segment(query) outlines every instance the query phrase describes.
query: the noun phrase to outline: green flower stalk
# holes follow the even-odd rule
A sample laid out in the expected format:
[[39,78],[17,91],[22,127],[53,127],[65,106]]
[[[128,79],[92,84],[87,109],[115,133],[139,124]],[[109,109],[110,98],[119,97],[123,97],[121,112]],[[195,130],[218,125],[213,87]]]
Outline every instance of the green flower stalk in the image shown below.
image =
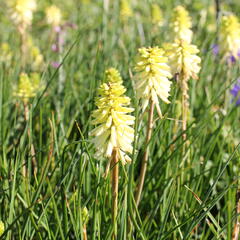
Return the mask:
[[106,169],[105,176],[107,176],[110,165],[112,166],[112,196],[113,200],[112,207],[112,219],[114,227],[113,239],[117,239],[117,225],[118,191],[118,169],[119,159],[124,165],[132,160],[128,155],[132,153],[133,150],[132,143],[134,139],[134,129],[130,126],[135,124],[134,123],[135,118],[128,114],[134,111],[134,109],[127,107],[130,103],[130,99],[123,94],[127,91],[122,84],[122,79],[118,71],[113,68],[111,68],[106,71],[106,82],[101,85],[98,90],[98,96],[96,99],[97,110],[94,110],[92,114],[93,119],[92,124],[99,125],[89,133],[94,137],[93,142],[96,149],[96,157],[105,157],[109,159]]
[[[183,119],[182,129],[184,132],[187,128],[187,125],[189,106],[188,82],[190,78],[198,79],[198,74],[200,70],[200,66],[201,60],[197,54],[199,51],[195,45],[192,45],[182,40],[176,40],[175,43],[169,44],[165,44],[166,56],[168,56],[171,69],[172,73],[178,77],[179,82],[182,93],[182,121]],[[186,139],[186,134],[184,134],[183,138]]]
[[[159,99],[166,103],[171,103],[168,99],[171,85],[171,81],[168,80],[172,77],[170,72],[170,68],[168,64],[168,58],[164,56],[164,50],[157,47],[150,47],[148,48],[141,48],[137,51],[139,51],[138,61],[135,69],[137,73],[134,78],[134,86],[137,94],[137,98],[141,101],[141,108],[144,113],[148,105],[149,107],[148,126],[146,140],[147,146],[151,138],[153,125],[153,118],[154,109],[155,105],[160,118],[162,118],[162,113],[160,107]],[[149,152],[149,147],[147,147],[142,160],[141,166],[141,170],[135,198],[137,206],[139,204],[142,191],[147,168],[147,164]]]
[[171,22],[171,26],[174,40],[181,39],[179,40],[183,40],[189,43],[192,41],[192,36],[193,34],[191,29],[192,25],[192,22],[188,12],[183,6],[177,6],[174,10],[173,16]]
[[231,15],[227,16],[223,16],[221,20],[220,27],[220,32],[219,41],[220,51],[223,55],[224,57],[228,57],[228,58],[233,56],[235,59],[239,58],[240,48],[240,24],[237,17],[234,15]]

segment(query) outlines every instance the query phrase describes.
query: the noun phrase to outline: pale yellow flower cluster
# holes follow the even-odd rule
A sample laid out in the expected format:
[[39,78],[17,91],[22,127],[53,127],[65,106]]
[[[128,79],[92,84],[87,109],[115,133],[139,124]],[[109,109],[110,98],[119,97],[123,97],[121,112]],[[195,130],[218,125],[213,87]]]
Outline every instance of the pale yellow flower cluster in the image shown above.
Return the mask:
[[9,63],[11,60],[13,55],[9,45],[8,43],[2,43],[0,46],[0,51],[1,53],[0,58],[0,62],[4,62],[5,64],[9,64]]
[[182,6],[177,6],[174,10],[172,19],[171,23],[172,31],[174,36],[174,40],[179,39],[183,40],[189,43],[192,41],[192,36],[193,34],[191,29],[192,25],[191,19],[187,10]]
[[120,16],[123,21],[127,20],[127,19],[133,15],[133,14],[130,4],[128,0],[121,0],[120,5]]
[[[166,56],[168,57],[171,70],[172,74],[175,75],[178,80],[179,86],[181,90],[181,103],[182,125],[182,129],[184,132],[187,128],[187,122],[189,114],[189,103],[188,82],[190,78],[198,79],[198,75],[200,68],[201,58],[196,54],[200,52],[195,45],[191,44],[192,38],[193,33],[191,29],[192,23],[188,13],[183,6],[179,6],[175,8],[174,13],[172,24],[174,35],[173,43],[164,44],[164,48],[166,52]],[[186,134],[183,134],[183,139],[186,140]]]
[[170,68],[168,64],[168,59],[164,55],[164,50],[160,48],[156,47],[150,47],[146,48],[141,48],[137,51],[139,51],[139,59],[135,68],[137,73],[134,79],[135,81],[135,89],[137,93],[137,97],[142,100],[142,108],[144,112],[151,99],[155,105],[160,116],[161,116],[161,112],[158,97],[166,103],[170,103],[168,99],[171,85],[171,81],[168,79],[172,77],[170,72]]
[[32,60],[32,70],[35,71],[42,70],[44,62],[43,55],[41,53],[39,48],[35,46],[32,46],[30,49],[30,60]]
[[62,18],[62,14],[60,9],[56,6],[54,5],[52,5],[46,9],[46,15],[47,23],[53,26],[59,26],[61,22]]
[[198,65],[202,62],[201,61],[200,57],[196,55],[199,51],[196,46],[180,40],[176,40],[175,43],[170,44],[166,44],[165,43],[164,48],[166,51],[166,55],[169,59],[169,63],[171,67],[172,74],[174,74],[178,73],[180,77],[181,77],[185,80],[189,80],[190,78],[197,79],[198,79],[197,73],[198,74],[200,70],[200,66]]
[[180,80],[184,81],[188,81],[191,77],[194,79],[198,79],[197,75],[200,71],[200,67],[199,65],[201,61],[200,57],[196,55],[199,51],[195,45],[191,44],[192,36],[191,25],[192,27],[191,19],[187,11],[181,6],[177,6],[174,11],[174,15],[172,25],[174,26],[173,30],[175,33],[174,42],[172,43],[164,44],[164,48],[166,52],[166,55],[169,59],[169,63],[171,67],[171,71],[173,75],[178,73]]
[[44,65],[44,59],[43,55],[38,47],[34,44],[33,40],[29,35],[25,44],[26,44],[28,50],[27,55],[27,63],[30,63],[32,71],[38,71],[43,69]]
[[239,57],[238,55],[240,52],[240,24],[238,18],[234,15],[231,15],[227,16],[223,16],[221,21],[220,30],[220,35],[219,39],[220,51],[227,57],[233,56],[235,58]]
[[131,161],[131,158],[126,154],[130,153],[131,154],[133,150],[132,144],[134,137],[134,129],[130,126],[134,124],[135,117],[127,114],[135,110],[132,108],[127,107],[130,103],[130,98],[123,95],[126,91],[125,87],[122,84],[122,79],[119,73],[116,69],[112,68],[106,71],[106,82],[101,85],[98,90],[98,95],[99,95],[96,99],[96,105],[98,109],[92,112],[92,116],[94,119],[91,123],[95,125],[99,125],[91,131],[91,135],[96,137],[93,140],[93,141],[97,151],[96,156],[98,157],[102,156],[110,158],[114,150],[116,151],[119,157],[123,164]]
[[29,99],[36,96],[37,92],[39,91],[40,87],[39,82],[40,84],[40,77],[38,73],[32,73],[30,76],[30,77],[25,73],[21,73],[20,76],[18,86],[17,92],[16,90],[15,95],[23,100],[23,102],[28,102]]
[[13,0],[10,4],[12,12],[12,18],[14,22],[18,25],[21,25],[21,28],[23,28],[23,31],[27,26],[31,25],[33,17],[33,13],[36,9],[37,5],[35,0]]
[[163,22],[163,16],[162,11],[158,4],[155,3],[151,5],[151,11],[152,23],[159,26],[162,26]]
[[108,82],[108,81],[112,83],[122,83],[122,78],[118,70],[114,68],[110,68],[106,70],[105,73],[105,81]]
[[82,209],[82,222],[85,224],[87,224],[89,220],[89,212],[86,206]]

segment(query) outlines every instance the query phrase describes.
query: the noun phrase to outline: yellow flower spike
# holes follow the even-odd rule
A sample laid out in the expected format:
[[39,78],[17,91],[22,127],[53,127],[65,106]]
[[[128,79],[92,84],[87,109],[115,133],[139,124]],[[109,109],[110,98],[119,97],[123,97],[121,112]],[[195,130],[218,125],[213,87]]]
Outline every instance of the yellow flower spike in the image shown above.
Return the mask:
[[164,48],[166,52],[166,55],[169,59],[169,63],[171,67],[172,74],[179,74],[184,80],[188,80],[192,77],[194,79],[198,79],[197,73],[198,74],[200,70],[200,66],[198,65],[202,62],[201,61],[200,57],[196,55],[199,51],[197,47],[196,46],[180,40],[176,40],[175,43],[170,44],[166,44],[165,43]]
[[29,99],[36,96],[36,94],[39,89],[39,87],[40,77],[38,73],[32,73],[30,76],[30,77],[25,73],[21,73],[20,76],[17,92],[16,90],[15,95],[20,98],[25,102],[28,102]]
[[11,1],[10,2],[10,6],[12,10],[12,18],[14,22],[18,25],[22,25],[21,27],[25,29],[27,26],[31,25],[33,17],[33,13],[36,9],[37,5],[35,0],[13,0]]
[[35,45],[31,36],[28,36],[26,40],[25,46],[27,46],[28,52],[26,53],[27,55],[27,64],[30,64],[33,71],[41,71],[43,69],[44,65],[44,58],[39,48],[36,46]]
[[151,47],[145,48],[146,47],[138,49],[139,55],[139,59],[135,68],[137,72],[136,76],[134,78],[135,85],[135,89],[137,93],[137,97],[142,100],[142,107],[144,112],[149,103],[150,99],[155,104],[159,115],[161,118],[161,112],[158,97],[166,103],[170,103],[168,99],[171,85],[171,81],[168,79],[172,77],[170,72],[170,68],[168,64],[168,59],[164,55],[164,50],[160,48],[156,47]]
[[234,15],[230,15],[228,16],[223,16],[221,20],[220,29],[220,35],[219,40],[220,50],[224,55],[224,57],[229,57],[234,56],[232,57],[236,58],[240,57],[238,56],[240,49],[240,24],[237,17]]
[[168,64],[168,58],[164,56],[164,50],[158,47],[150,47],[146,48],[145,47],[138,49],[138,61],[136,65],[135,69],[137,73],[134,78],[134,86],[138,99],[141,99],[143,113],[149,104],[148,118],[147,131],[145,143],[148,146],[145,150],[141,164],[141,168],[140,172],[139,179],[135,196],[136,205],[138,206],[141,198],[141,194],[143,189],[148,160],[149,148],[148,144],[149,144],[152,134],[154,122],[153,118],[154,116],[154,107],[156,106],[157,111],[160,118],[162,118],[162,115],[159,102],[159,98],[166,103],[170,102],[168,99],[171,85],[171,81],[168,79],[172,77],[170,72],[170,68]]
[[12,57],[12,53],[10,47],[8,43],[2,43],[0,47],[0,51],[1,53],[0,58],[0,62],[9,63],[11,61]]
[[134,109],[127,107],[130,103],[130,98],[123,95],[126,90],[122,83],[122,79],[120,75],[116,69],[111,68],[106,71],[106,74],[108,82],[101,84],[98,90],[98,96],[95,103],[98,109],[93,111],[92,116],[94,119],[91,123],[95,125],[99,125],[91,131],[90,135],[95,137],[93,141],[95,145],[97,151],[96,156],[98,157],[102,156],[106,157],[111,158],[114,149],[116,150],[119,157],[123,164],[131,161],[130,157],[126,154],[133,152],[132,144],[134,137],[134,129],[130,126],[134,124],[135,117],[127,114],[134,111]]
[[89,213],[87,207],[85,206],[82,210],[82,220],[83,224],[87,224],[89,220]]
[[30,57],[32,61],[32,67],[33,71],[37,71],[42,69],[44,61],[43,56],[41,53],[39,48],[35,46],[32,46],[30,49]]
[[120,5],[120,16],[123,21],[127,20],[127,19],[133,15],[133,13],[130,5],[129,0],[121,0]]
[[82,210],[82,214],[83,230],[83,239],[86,240],[87,240],[87,224],[89,220],[89,213],[87,207],[85,206]]
[[209,5],[209,6],[207,10],[203,9],[201,10],[200,15],[202,15],[201,12],[206,11],[206,13],[205,22],[201,25],[204,27],[205,25],[207,32],[213,33],[211,32],[216,32],[217,28],[216,19],[216,8],[214,4],[213,4]]
[[[201,61],[200,57],[196,56],[199,51],[195,45],[192,45],[182,40],[176,40],[175,43],[169,44],[165,44],[166,56],[168,56],[171,68],[173,74],[177,74],[182,94],[182,100],[181,104],[182,110],[182,131],[186,131],[187,127],[187,123],[189,115],[189,106],[188,81],[191,77],[194,79],[198,79],[197,75],[201,69],[199,65]],[[186,140],[186,132],[183,135],[183,140]],[[185,150],[185,144],[184,146],[184,152]]]
[[106,78],[106,82],[117,83],[117,82],[122,83],[123,81],[121,76],[117,69],[113,68],[110,68],[105,71]]
[[161,26],[163,25],[163,16],[162,11],[158,4],[152,4],[151,7],[151,11],[152,23],[156,25]]
[[46,10],[46,15],[47,23],[53,26],[59,26],[61,22],[62,18],[62,14],[60,9],[57,6],[53,5],[49,7]]
[[182,6],[177,6],[174,10],[173,19],[172,17],[171,25],[174,37],[174,40],[179,39],[183,40],[189,43],[191,42],[193,33],[192,33],[191,29],[192,25],[191,19],[187,10]]
[[33,72],[35,73],[31,73],[30,76],[33,88],[35,92],[36,92],[42,89],[42,87],[40,85],[40,77],[39,73]]
[[5,229],[4,224],[1,220],[0,222],[0,237],[1,237]]

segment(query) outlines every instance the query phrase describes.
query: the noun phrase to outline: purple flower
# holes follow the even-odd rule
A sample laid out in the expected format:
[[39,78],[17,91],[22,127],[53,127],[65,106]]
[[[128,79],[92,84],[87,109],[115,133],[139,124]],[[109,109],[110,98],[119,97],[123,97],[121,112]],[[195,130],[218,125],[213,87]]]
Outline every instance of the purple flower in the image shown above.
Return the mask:
[[236,63],[237,59],[232,55],[227,58],[227,63],[230,64]]
[[60,63],[55,61],[56,62],[52,62],[51,65],[53,68],[58,68],[60,65]]
[[58,52],[59,50],[57,44],[52,44],[52,47],[51,48],[53,52]]
[[56,33],[60,33],[62,29],[61,28],[60,26],[56,26],[55,25],[54,30]]
[[240,48],[237,53],[237,56],[230,55],[227,59],[227,63],[229,64],[233,64],[237,62],[240,57]]
[[219,53],[219,45],[215,44],[214,44],[211,46],[213,55],[217,56]]
[[58,42],[59,40],[59,45],[63,46],[65,41],[64,36],[63,35],[59,35]]
[[233,87],[230,91],[230,92],[233,96],[236,101],[236,105],[240,105],[240,78],[238,79],[236,85],[235,83]]

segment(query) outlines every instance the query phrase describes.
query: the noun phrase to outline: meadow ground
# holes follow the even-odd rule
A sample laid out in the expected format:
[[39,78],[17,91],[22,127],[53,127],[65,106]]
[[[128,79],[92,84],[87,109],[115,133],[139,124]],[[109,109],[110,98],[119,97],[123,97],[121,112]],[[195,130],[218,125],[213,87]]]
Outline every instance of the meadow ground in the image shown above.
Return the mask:
[[[0,57],[0,219],[6,228],[0,239],[10,240],[41,239],[82,239],[103,240],[112,239],[117,228],[117,239],[144,240],[231,239],[236,217],[236,195],[239,179],[239,150],[240,134],[239,121],[240,111],[230,91],[240,76],[240,61],[230,62],[214,51],[219,39],[219,26],[222,16],[232,13],[239,17],[240,3],[236,0],[224,0],[220,2],[220,9],[217,21],[215,2],[206,0],[168,0],[164,1],[136,0],[130,1],[131,11],[124,14],[120,1],[102,0],[74,0],[38,1],[33,13],[32,22],[23,27],[14,14],[14,6],[7,1],[0,0],[0,17],[1,46]],[[133,86],[138,52],[139,47],[157,46],[162,47],[164,42],[173,42],[170,24],[173,13],[173,8],[180,4],[188,10],[192,19],[193,43],[198,47],[201,60],[201,70],[198,74],[199,80],[189,79],[189,105],[187,130],[183,132],[181,126],[181,90],[175,78],[171,78],[170,104],[160,101],[163,118],[159,119],[156,110],[153,115],[154,121],[152,136],[146,145],[148,113],[143,114]],[[119,161],[119,180],[117,222],[115,227],[112,220],[112,189],[111,173],[115,166],[111,166],[109,173],[105,179],[103,175],[107,164],[107,158],[95,156],[96,150],[89,133],[93,128],[91,113],[96,107],[94,98],[98,95],[97,89],[105,78],[105,70],[111,67],[117,68],[122,76],[127,96],[131,98],[130,106],[134,107],[135,125],[134,152],[130,155],[132,162],[124,165]],[[140,202],[137,207],[134,197],[139,179],[142,158],[147,148],[149,149],[148,164]],[[52,4],[58,6],[62,13],[61,22],[55,23],[47,22],[45,11]],[[161,7],[163,17],[159,21],[153,22],[152,3],[156,3]],[[38,82],[40,75],[40,84],[37,91],[32,94],[28,76]],[[18,83],[21,76],[24,80],[22,86]],[[23,97],[26,91],[31,95]]]

